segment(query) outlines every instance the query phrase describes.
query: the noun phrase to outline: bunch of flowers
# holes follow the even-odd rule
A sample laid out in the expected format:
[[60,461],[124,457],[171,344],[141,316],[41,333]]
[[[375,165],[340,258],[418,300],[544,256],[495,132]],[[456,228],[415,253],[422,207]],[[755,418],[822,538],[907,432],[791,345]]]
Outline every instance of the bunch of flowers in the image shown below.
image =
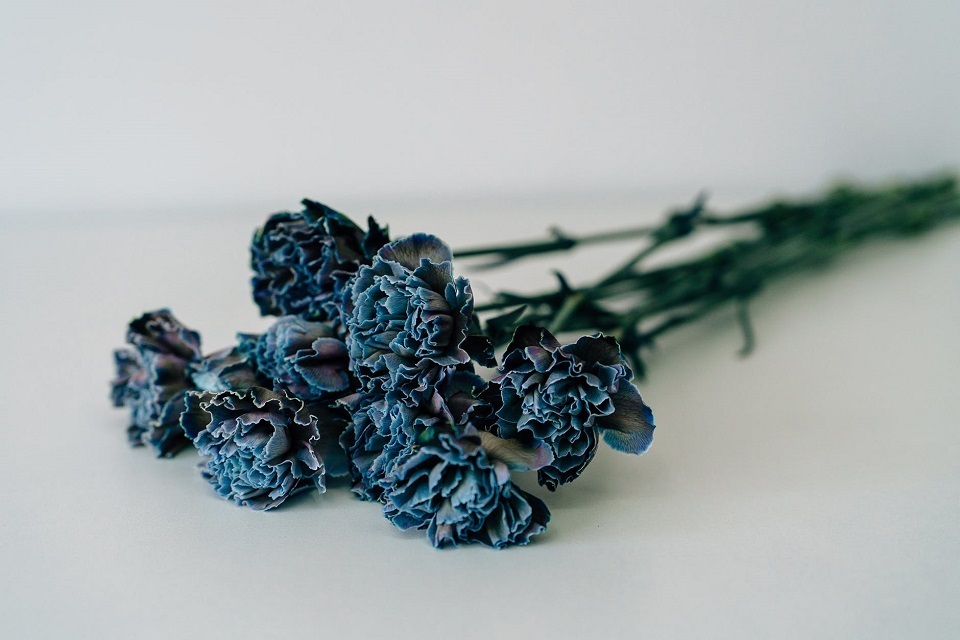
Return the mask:
[[[129,438],[132,445],[149,445],[163,458],[192,444],[205,458],[201,472],[220,496],[257,510],[273,509],[298,493],[326,490],[328,476],[346,478],[359,498],[379,504],[385,517],[400,529],[422,529],[436,548],[477,542],[495,548],[525,544],[545,529],[551,515],[542,500],[514,485],[514,473],[533,471],[539,484],[551,492],[581,476],[603,442],[617,451],[639,455],[651,446],[655,419],[632,380],[643,373],[642,352],[662,334],[733,304],[744,335],[744,355],[754,343],[747,302],[774,278],[823,265],[858,242],[882,235],[910,235],[960,217],[960,191],[955,177],[870,189],[844,184],[815,200],[776,203],[721,217],[708,211],[702,197],[656,226],[576,236],[556,231],[549,240],[458,251],[457,260],[486,257],[485,268],[509,265],[517,260],[602,242],[640,238],[643,244],[632,257],[597,280],[575,288],[557,271],[558,287],[530,295],[499,291],[488,303],[477,305],[468,279],[455,275],[452,250],[436,236],[422,233],[391,241],[386,228],[369,218],[366,230],[327,206],[305,199],[303,211],[273,214],[254,235],[251,250],[253,298],[263,315],[278,316],[262,335],[239,333],[235,344],[204,357],[197,332],[185,327],[166,309],[146,313],[129,324],[127,348],[116,351],[112,400],[130,409]],[[734,240],[674,262],[647,268],[649,256],[707,227],[744,227]]]
[[326,476],[345,476],[360,499],[379,503],[385,517],[400,529],[422,529],[436,548],[476,543],[496,548],[525,544],[546,528],[551,514],[542,500],[513,484],[512,473],[536,470],[539,483],[551,490],[578,477],[593,457],[600,438],[621,452],[642,453],[651,445],[654,418],[631,381],[632,373],[614,339],[595,334],[563,346],[543,326],[520,325],[499,363],[494,356],[495,344],[477,316],[470,281],[454,274],[452,250],[436,236],[420,233],[390,242],[386,229],[370,218],[366,232],[341,213],[306,200],[303,212],[274,214],[254,235],[251,251],[253,297],[263,314],[279,316],[264,334],[238,333],[236,345],[203,356],[199,336],[164,309],[144,314],[129,325],[128,348],[116,352],[115,404],[131,408],[130,441],[154,446],[161,456],[170,456],[191,442],[203,457],[202,474],[220,496],[257,510],[271,510],[300,492],[326,490]]

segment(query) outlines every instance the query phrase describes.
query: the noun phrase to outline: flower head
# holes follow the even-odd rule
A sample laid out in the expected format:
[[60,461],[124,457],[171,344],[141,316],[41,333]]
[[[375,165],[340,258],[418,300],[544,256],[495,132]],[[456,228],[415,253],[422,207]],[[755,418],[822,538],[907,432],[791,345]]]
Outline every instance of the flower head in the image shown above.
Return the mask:
[[501,406],[497,412],[499,436],[546,443],[553,453],[554,462],[538,470],[538,481],[552,490],[578,477],[594,456],[599,436],[616,450],[640,455],[651,445],[654,429],[653,414],[631,381],[632,373],[614,339],[598,335],[582,337],[575,343],[562,346],[547,330],[530,325],[519,327],[504,355],[500,376],[494,381],[500,391]]
[[530,538],[544,530],[549,519],[549,511],[539,499],[522,491],[510,482],[506,466],[486,455],[478,432],[470,427],[462,433],[443,432],[402,452],[390,474],[381,481],[383,488],[384,514],[401,529],[425,528],[432,544],[439,548],[475,542],[498,548],[529,542]]
[[351,462],[351,475],[353,479],[353,489],[362,499],[380,501],[383,493],[382,480],[389,475],[401,454],[414,446],[417,441],[432,437],[438,432],[452,427],[452,417],[439,394],[432,394],[426,406],[415,409],[377,394],[355,394],[341,401],[350,409],[352,420],[341,436],[340,442]]
[[117,376],[112,382],[111,396],[116,407],[127,406],[131,411],[131,423],[127,431],[131,442],[135,447],[150,443],[162,457],[173,455],[188,443],[179,428],[176,408],[182,407],[182,394],[193,387],[186,368],[200,357],[200,338],[197,332],[187,329],[166,308],[144,314],[131,322],[127,334],[127,341],[133,348],[117,350],[114,354]]
[[278,506],[291,496],[310,489],[325,490],[325,467],[320,451],[321,432],[318,417],[299,399],[258,386],[243,391],[193,392],[186,395],[186,408],[181,421],[183,429],[202,455],[208,456],[203,475],[221,496],[257,510],[267,510]]
[[479,377],[456,371],[422,403],[414,405],[391,401],[389,395],[356,394],[342,400],[354,417],[339,440],[350,460],[354,491],[363,499],[382,502],[385,516],[401,529],[425,528],[433,545],[440,547],[476,542],[497,548],[524,543],[545,528],[550,514],[541,501],[522,492],[510,482],[510,470],[538,468],[552,460],[548,447],[529,448],[475,428],[474,419],[486,420],[490,408],[475,395],[484,384]]
[[309,322],[297,316],[282,316],[267,331],[253,342],[246,336],[247,349],[261,374],[273,380],[276,390],[286,389],[297,397],[306,400],[333,399],[351,387],[352,380],[349,368],[349,358],[346,345],[337,335],[335,327],[330,322]]
[[263,315],[300,315],[311,320],[337,320],[339,315],[334,295],[339,286],[362,264],[367,264],[378,249],[389,241],[386,230],[378,225],[372,217],[368,220],[369,229],[365,232],[344,215],[320,203],[304,200],[304,211],[297,213],[282,212],[272,215],[255,234],[251,246],[251,257],[253,296]]
[[367,389],[377,387],[385,391],[398,390],[397,398],[417,405],[457,366],[469,362],[471,355],[463,348],[472,322],[473,298],[467,279],[453,277],[452,254],[448,246],[433,235],[416,234],[383,247],[369,266],[361,267],[353,281],[349,296],[344,305],[344,322],[348,331],[347,342],[354,372]]

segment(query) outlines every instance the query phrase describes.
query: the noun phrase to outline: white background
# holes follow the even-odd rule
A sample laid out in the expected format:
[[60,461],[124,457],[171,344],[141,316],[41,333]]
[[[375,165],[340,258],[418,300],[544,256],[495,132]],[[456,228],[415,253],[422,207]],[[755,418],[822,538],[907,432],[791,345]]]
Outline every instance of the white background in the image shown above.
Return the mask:
[[877,0],[624,2],[261,2],[4,0],[0,7],[0,213],[158,212],[192,206],[256,204],[266,210],[289,207],[308,194],[337,203],[447,196],[486,198],[502,194],[552,193],[746,188],[764,191],[812,189],[840,174],[879,179],[960,164],[960,52],[956,35],[960,4],[951,0],[886,2]]
[[[954,36],[960,15],[957,3],[560,3],[342,3],[15,3],[0,5],[0,386],[0,637],[9,638],[332,637],[956,638],[960,633],[960,331],[960,229],[859,249],[831,270],[791,279],[763,293],[753,306],[759,350],[746,361],[735,358],[740,338],[728,312],[665,339],[640,390],[656,411],[658,430],[652,450],[639,459],[604,450],[578,482],[550,496],[521,478],[554,512],[549,531],[530,547],[497,552],[475,547],[436,552],[417,534],[403,534],[341,486],[262,515],[219,500],[197,474],[192,453],[168,462],[126,447],[124,413],[109,407],[110,349],[121,345],[126,320],[144,310],[165,305],[202,333],[208,351],[229,344],[234,333],[266,327],[249,297],[246,243],[265,215],[310,195],[357,216],[373,211],[399,235],[427,229],[458,246],[537,235],[554,222],[575,231],[644,223],[707,186],[719,206],[748,204],[776,192],[807,193],[840,173],[866,179],[916,175],[960,164],[960,52]],[[559,264],[580,281],[633,249],[616,246],[574,257],[525,263],[510,275],[468,272],[481,296],[498,287],[537,288]]]

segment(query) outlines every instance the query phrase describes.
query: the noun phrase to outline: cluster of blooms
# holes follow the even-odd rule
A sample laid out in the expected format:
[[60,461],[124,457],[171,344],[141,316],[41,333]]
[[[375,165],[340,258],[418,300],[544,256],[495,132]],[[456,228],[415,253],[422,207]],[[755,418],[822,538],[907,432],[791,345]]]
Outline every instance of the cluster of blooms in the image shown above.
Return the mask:
[[[531,325],[520,326],[499,361],[476,316],[470,282],[454,275],[450,248],[434,235],[418,234],[390,242],[387,231],[370,218],[367,231],[325,205],[305,200],[302,213],[275,213],[254,236],[251,251],[253,297],[263,314],[280,316],[263,335],[239,334],[236,346],[203,356],[198,333],[183,326],[167,309],[147,313],[130,323],[127,339],[132,348],[117,351],[113,401],[131,410],[130,442],[153,447],[160,456],[171,456],[191,442],[206,459],[201,471],[220,496],[257,510],[273,509],[298,492],[325,489],[325,476],[348,476],[358,497],[380,503],[385,517],[402,529],[423,529],[434,546],[443,547],[475,542],[496,548],[525,543],[546,528],[550,515],[544,502],[513,484],[510,471],[536,470],[539,483],[551,490],[578,477],[594,457],[600,438],[618,451],[640,454],[650,446],[654,428],[652,412],[642,400],[615,340],[596,334],[562,346],[546,329]],[[489,381],[476,374],[475,365],[498,368]]]

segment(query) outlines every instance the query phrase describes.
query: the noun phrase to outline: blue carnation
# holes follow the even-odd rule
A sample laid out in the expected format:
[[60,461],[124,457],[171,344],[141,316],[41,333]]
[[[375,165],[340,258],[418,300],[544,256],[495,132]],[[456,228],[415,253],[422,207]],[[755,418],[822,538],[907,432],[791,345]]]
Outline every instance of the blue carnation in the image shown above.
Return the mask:
[[633,375],[614,339],[598,335],[581,337],[576,343],[563,346],[546,330],[528,324],[519,328],[504,355],[500,375],[493,383],[499,387],[501,406],[498,411],[498,432],[501,437],[546,443],[554,456],[553,462],[538,470],[538,481],[552,490],[578,477],[593,458],[599,437],[616,450],[637,454],[645,452],[652,442],[654,427],[653,414],[631,381]]
[[183,394],[193,388],[187,369],[189,365],[200,358],[200,335],[181,324],[166,308],[144,314],[130,323],[127,334],[127,341],[133,348],[117,350],[114,354],[117,375],[112,384],[111,396],[116,407],[125,406],[131,410],[131,423],[127,431],[131,444],[138,447],[148,443],[162,456],[171,456],[188,444],[179,427],[179,413],[183,406]]
[[402,453],[414,445],[417,440],[431,437],[441,430],[449,429],[452,424],[452,417],[439,394],[432,394],[426,406],[417,410],[378,394],[361,393],[342,400],[353,417],[339,440],[350,461],[354,492],[366,500],[380,501],[383,493],[382,480],[389,475]]
[[452,254],[448,246],[434,236],[417,234],[382,247],[370,266],[361,267],[353,280],[349,298],[344,300],[343,317],[348,332],[347,343],[354,372],[366,388],[397,392],[394,397],[401,401],[413,404],[421,402],[457,366],[469,362],[471,356],[464,348],[473,317],[473,296],[467,279],[453,277]]
[[297,213],[283,212],[272,215],[255,234],[251,246],[251,257],[253,296],[263,315],[300,315],[311,320],[338,320],[339,312],[335,294],[361,264],[369,264],[371,258],[388,240],[386,229],[379,227],[372,217],[368,220],[369,229],[365,232],[344,215],[320,203],[304,200],[304,211]]
[[443,547],[476,542],[497,548],[528,542],[532,536],[544,530],[550,515],[542,501],[519,490],[510,481],[510,470],[537,469],[553,460],[546,446],[531,448],[476,429],[471,420],[488,415],[489,407],[475,395],[485,384],[479,377],[455,371],[440,388],[431,393],[422,404],[414,406],[392,400],[390,396],[358,393],[340,401],[351,411],[352,420],[339,439],[350,461],[353,489],[362,499],[382,502],[385,516],[401,529],[425,529],[433,545]]
[[496,549],[528,543],[532,536],[544,531],[549,520],[549,512],[544,502],[512,485],[506,465],[487,456],[477,431],[470,428],[461,433],[442,432],[420,444],[405,449],[395,462],[392,471],[381,482],[384,488],[384,515],[401,529],[426,529],[429,541],[438,548],[478,542]]
[[322,421],[329,422],[337,418],[330,415],[315,415],[301,399],[259,387],[254,387],[243,391],[193,392],[186,395],[186,408],[181,421],[184,432],[192,440],[201,454],[208,457],[203,474],[220,496],[257,510],[276,508],[291,496],[310,489],[325,490],[325,467],[322,455]]
[[310,322],[296,316],[282,316],[267,331],[252,343],[250,336],[242,336],[259,372],[274,381],[276,391],[284,389],[304,400],[334,399],[353,386],[346,343],[338,338],[336,328],[330,322]]

